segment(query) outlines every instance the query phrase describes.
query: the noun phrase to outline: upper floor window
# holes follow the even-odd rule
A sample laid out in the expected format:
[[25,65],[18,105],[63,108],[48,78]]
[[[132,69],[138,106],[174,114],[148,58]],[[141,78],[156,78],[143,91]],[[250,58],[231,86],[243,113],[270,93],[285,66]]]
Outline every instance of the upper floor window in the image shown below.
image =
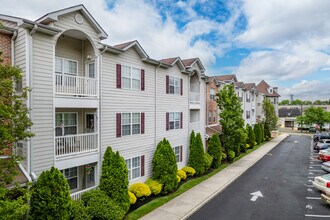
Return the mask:
[[88,62],[86,66],[86,70],[88,78],[95,78],[95,62],[93,61],[89,62]]
[[145,84],[144,83],[145,73],[143,69],[136,68],[124,65],[117,64],[116,67],[116,87],[118,88],[122,88],[134,90],[139,90],[143,91],[146,89],[144,88]]
[[250,111],[246,111],[246,119],[250,119]]
[[117,123],[117,137],[119,137],[134,134],[144,134],[144,117],[145,119],[144,113],[117,113],[117,119],[116,117]]
[[61,74],[74,75],[76,76],[78,71],[78,62],[76,61],[63,58],[56,57],[55,62],[56,62],[55,67],[55,71],[57,74]]
[[212,87],[210,90],[210,98],[211,100],[215,100],[215,91]]
[[168,112],[170,113],[166,113],[166,130],[181,129],[182,127],[182,114],[183,116],[182,112]]
[[250,102],[250,95],[248,94],[246,94],[246,102]]
[[182,95],[183,93],[183,81],[182,79],[166,75],[166,93],[169,94],[178,94]]
[[128,170],[128,179],[131,180],[135,179],[139,177],[144,176],[144,155],[132,158],[130,158],[125,160]]
[[56,126],[55,131],[55,135],[57,136],[72,135],[77,134],[77,113],[56,113],[55,126]]
[[216,121],[216,119],[217,111],[214,111],[213,115],[214,121],[215,123]]
[[208,118],[209,124],[212,120],[212,111],[209,111],[208,116]]

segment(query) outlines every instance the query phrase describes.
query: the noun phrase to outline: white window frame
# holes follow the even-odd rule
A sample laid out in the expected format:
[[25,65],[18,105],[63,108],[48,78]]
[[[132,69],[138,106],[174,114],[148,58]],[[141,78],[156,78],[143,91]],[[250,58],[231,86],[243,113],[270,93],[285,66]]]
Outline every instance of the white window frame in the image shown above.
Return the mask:
[[[141,177],[141,168],[142,170],[141,161],[141,156],[136,156],[138,157],[134,157],[126,159],[125,158],[125,162],[128,170],[128,179],[129,181],[132,180],[136,179]],[[133,159],[137,159],[135,158],[139,158],[139,162],[138,166],[133,167]],[[139,171],[139,175],[133,178],[133,169],[138,169]],[[128,161],[130,161],[129,165],[128,162]]]
[[[73,189],[70,188],[70,191],[74,190],[79,189],[79,168],[77,167],[69,167],[71,168],[67,168],[62,170],[61,171],[63,175],[66,179],[68,181],[70,179],[77,178],[77,187]],[[68,177],[67,178],[65,174],[65,170],[75,169],[73,168],[77,169],[77,176]]]
[[[180,83],[180,78],[172,77],[174,76],[169,76],[169,94],[174,94],[178,95],[180,94],[180,90],[181,84],[180,86],[181,81]],[[171,91],[171,87],[173,87],[173,92]],[[171,82],[172,80],[172,84]]]
[[[78,112],[56,112],[55,115],[55,136],[56,134],[56,128],[62,128],[62,135],[59,136],[64,136],[67,135],[63,132],[65,132],[65,127],[71,127],[76,126],[76,134],[78,134],[78,123],[79,125],[78,118]],[[71,125],[65,126],[64,118],[64,114],[75,114],[76,116],[76,125]],[[62,119],[63,127],[61,124],[57,126],[56,123],[56,115],[58,114],[62,114]]]
[[210,98],[211,100],[215,100],[215,90],[212,88],[210,88]]
[[[176,157],[176,161],[177,163],[180,162],[181,155],[180,152],[181,154],[180,150],[180,146],[176,146],[172,148]],[[178,150],[178,152],[175,151]]]
[[209,110],[208,115],[208,120],[210,124],[212,121],[212,114],[213,114],[211,110]]
[[[181,121],[180,123],[181,117],[181,113],[179,112],[170,112],[169,115],[169,130],[170,130],[180,129],[180,125]],[[175,123],[174,124],[173,128],[171,128],[171,123]],[[178,119],[175,117],[178,116]],[[178,123],[178,127],[177,125]],[[171,120],[172,119],[174,120]]]
[[[125,113],[121,113],[121,132],[122,136],[134,135],[137,134],[141,134],[141,113],[139,112],[135,112],[131,113],[123,112]],[[130,114],[130,122],[129,124],[125,124],[123,123],[123,119],[122,115],[124,114]],[[130,134],[124,134],[123,131],[123,125],[130,125]],[[139,123],[134,123],[133,122],[133,114],[139,114]],[[137,125],[139,124],[139,133],[135,133],[133,134],[133,125]]]
[[[91,61],[86,61],[85,64],[85,68],[86,72],[85,76],[92,79],[96,79],[97,78],[96,73],[96,64],[95,60],[89,60]],[[89,72],[91,63],[92,64],[94,64],[94,77],[90,77]]]
[[[79,64],[78,66],[79,62],[77,60],[69,59],[61,57],[55,57],[55,73],[57,74],[68,75],[73,76],[77,76],[79,71]],[[76,63],[76,71],[75,75],[74,73],[68,73],[64,72],[64,61],[68,61]],[[60,59],[62,64],[61,65],[61,72],[56,71],[56,59]]]
[[251,118],[251,114],[250,111],[246,111],[246,119],[250,119]]
[[[141,69],[139,68],[134,67],[126,65],[121,65],[121,86],[122,84],[121,88],[124,89],[140,91],[141,89]],[[123,68],[128,68],[130,69],[129,73],[130,75],[129,77],[123,76]],[[129,88],[125,87],[123,82],[123,78],[129,79],[130,81],[130,86]],[[138,80],[139,82],[139,88],[133,88],[133,80]],[[133,69],[138,70],[138,76],[139,76],[138,78],[134,77],[133,76],[132,71]]]
[[216,119],[217,111],[215,111],[217,110],[213,111],[213,118],[214,120],[212,121],[216,122]]

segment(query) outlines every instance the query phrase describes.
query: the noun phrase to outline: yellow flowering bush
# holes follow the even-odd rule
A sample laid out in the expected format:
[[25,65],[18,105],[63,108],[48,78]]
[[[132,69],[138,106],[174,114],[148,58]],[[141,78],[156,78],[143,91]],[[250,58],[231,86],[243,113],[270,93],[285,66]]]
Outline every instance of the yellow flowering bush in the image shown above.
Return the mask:
[[187,166],[185,167],[182,168],[182,169],[186,174],[188,176],[194,176],[194,175],[196,172],[194,168]]
[[176,176],[178,183],[182,180],[181,179],[178,175]]
[[130,200],[130,204],[135,204],[137,200],[136,196],[131,192],[129,190],[128,193]]
[[150,196],[151,195],[151,191],[149,187],[147,187],[149,186],[143,183],[135,183],[133,184],[129,187],[129,191],[132,193],[134,193],[137,198]]
[[178,170],[177,175],[183,180],[185,180],[187,177],[186,173],[182,170]]
[[152,194],[157,195],[161,192],[162,188],[163,185],[157,181],[150,178],[146,181],[146,185],[150,188]]

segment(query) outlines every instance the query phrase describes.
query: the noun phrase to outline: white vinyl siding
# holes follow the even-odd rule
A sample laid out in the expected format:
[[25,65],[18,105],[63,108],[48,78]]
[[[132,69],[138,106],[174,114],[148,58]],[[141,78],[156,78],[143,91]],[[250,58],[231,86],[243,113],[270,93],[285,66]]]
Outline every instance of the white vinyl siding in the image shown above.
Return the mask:
[[135,179],[141,176],[141,160],[140,156],[138,157],[136,157],[128,159],[125,160],[128,170],[128,179],[131,180]]

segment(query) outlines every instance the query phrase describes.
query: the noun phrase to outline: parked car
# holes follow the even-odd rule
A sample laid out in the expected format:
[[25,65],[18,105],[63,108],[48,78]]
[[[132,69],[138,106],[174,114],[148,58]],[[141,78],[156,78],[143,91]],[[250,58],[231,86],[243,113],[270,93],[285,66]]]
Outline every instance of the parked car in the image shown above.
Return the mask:
[[330,151],[321,151],[323,152],[319,153],[318,159],[324,162],[330,161]]
[[330,139],[321,139],[316,145],[316,147],[314,149],[318,151],[326,149],[330,147]]
[[328,204],[330,204],[330,192],[327,191],[321,194],[321,200],[327,203]]
[[326,174],[324,175],[315,177],[313,182],[312,182],[314,187],[322,191],[323,192],[328,191],[330,194],[330,174]]
[[316,128],[314,127],[309,127],[308,131],[311,132],[316,132]]
[[319,134],[314,134],[312,138],[313,138],[313,146],[315,150],[317,149],[316,146],[317,146],[318,142],[320,142],[325,139],[330,139],[330,134],[328,133],[317,133]]
[[322,169],[325,171],[330,173],[330,162],[326,162],[322,163]]

